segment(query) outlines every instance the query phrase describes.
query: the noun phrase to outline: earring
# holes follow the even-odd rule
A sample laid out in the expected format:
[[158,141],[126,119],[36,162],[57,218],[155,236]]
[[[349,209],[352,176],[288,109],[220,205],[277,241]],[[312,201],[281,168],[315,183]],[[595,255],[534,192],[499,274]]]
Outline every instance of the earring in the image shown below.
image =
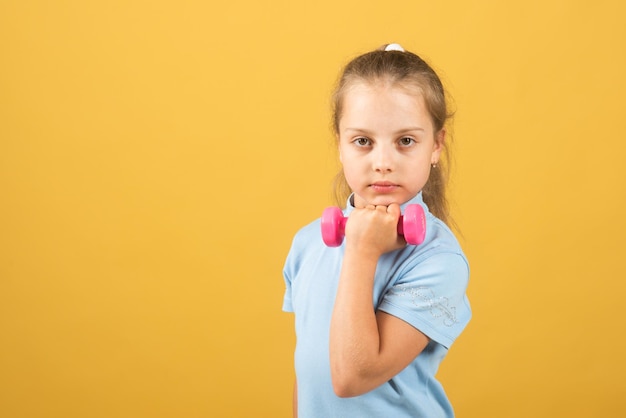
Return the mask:
[[432,163],[431,166],[433,169],[437,168],[437,163]]

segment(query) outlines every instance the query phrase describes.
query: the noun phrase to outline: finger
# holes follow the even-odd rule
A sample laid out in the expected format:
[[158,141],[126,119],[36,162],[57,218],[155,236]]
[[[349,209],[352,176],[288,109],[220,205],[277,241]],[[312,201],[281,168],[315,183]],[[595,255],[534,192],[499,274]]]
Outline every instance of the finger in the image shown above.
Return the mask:
[[400,206],[396,203],[392,203],[385,209],[387,209],[387,213],[395,215],[397,217],[399,217],[401,213],[401,211]]

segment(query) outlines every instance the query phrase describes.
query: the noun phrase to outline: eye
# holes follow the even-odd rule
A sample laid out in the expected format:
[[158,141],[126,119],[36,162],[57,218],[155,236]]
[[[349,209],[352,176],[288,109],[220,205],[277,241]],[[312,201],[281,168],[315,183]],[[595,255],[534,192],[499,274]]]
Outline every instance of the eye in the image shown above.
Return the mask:
[[403,146],[409,146],[416,142],[415,141],[413,138],[408,137],[404,137],[399,140],[399,144]]
[[367,146],[371,143],[369,139],[365,137],[358,137],[353,141],[356,145],[361,146]]

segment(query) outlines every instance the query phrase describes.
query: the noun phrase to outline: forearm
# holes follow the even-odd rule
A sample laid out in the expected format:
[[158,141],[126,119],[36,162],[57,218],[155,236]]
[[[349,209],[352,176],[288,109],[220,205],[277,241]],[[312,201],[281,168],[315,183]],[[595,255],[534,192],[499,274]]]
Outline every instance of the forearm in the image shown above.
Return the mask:
[[400,207],[395,204],[388,207],[368,206],[364,209],[354,209],[346,226],[346,241],[344,255],[330,328],[330,359],[332,383],[336,394],[342,397],[357,396],[374,389],[390,379],[402,370],[418,355],[428,342],[428,338],[418,330],[402,320],[382,312],[376,312],[373,303],[373,291],[375,274],[379,257],[384,253],[403,248],[406,244],[397,234],[397,224],[400,213]]
[[373,306],[373,284],[378,256],[374,254],[369,256],[348,247],[345,253],[331,322],[330,337],[330,352],[331,370],[335,392],[340,396],[352,396],[363,391],[363,385],[367,389],[370,374],[375,374],[380,345],[380,338],[376,316]]

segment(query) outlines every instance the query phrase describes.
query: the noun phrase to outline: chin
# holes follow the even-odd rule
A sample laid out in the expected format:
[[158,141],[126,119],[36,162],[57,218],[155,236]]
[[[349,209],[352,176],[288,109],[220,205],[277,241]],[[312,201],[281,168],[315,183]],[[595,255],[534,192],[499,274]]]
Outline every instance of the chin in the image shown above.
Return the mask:
[[379,206],[388,206],[394,203],[401,205],[411,199],[398,196],[388,195],[371,195],[364,197],[356,193],[354,202],[355,206],[360,203],[364,206],[370,205]]
[[400,205],[404,202],[400,202],[399,200],[392,197],[384,196],[377,196],[367,203],[377,206],[388,206],[394,203]]

